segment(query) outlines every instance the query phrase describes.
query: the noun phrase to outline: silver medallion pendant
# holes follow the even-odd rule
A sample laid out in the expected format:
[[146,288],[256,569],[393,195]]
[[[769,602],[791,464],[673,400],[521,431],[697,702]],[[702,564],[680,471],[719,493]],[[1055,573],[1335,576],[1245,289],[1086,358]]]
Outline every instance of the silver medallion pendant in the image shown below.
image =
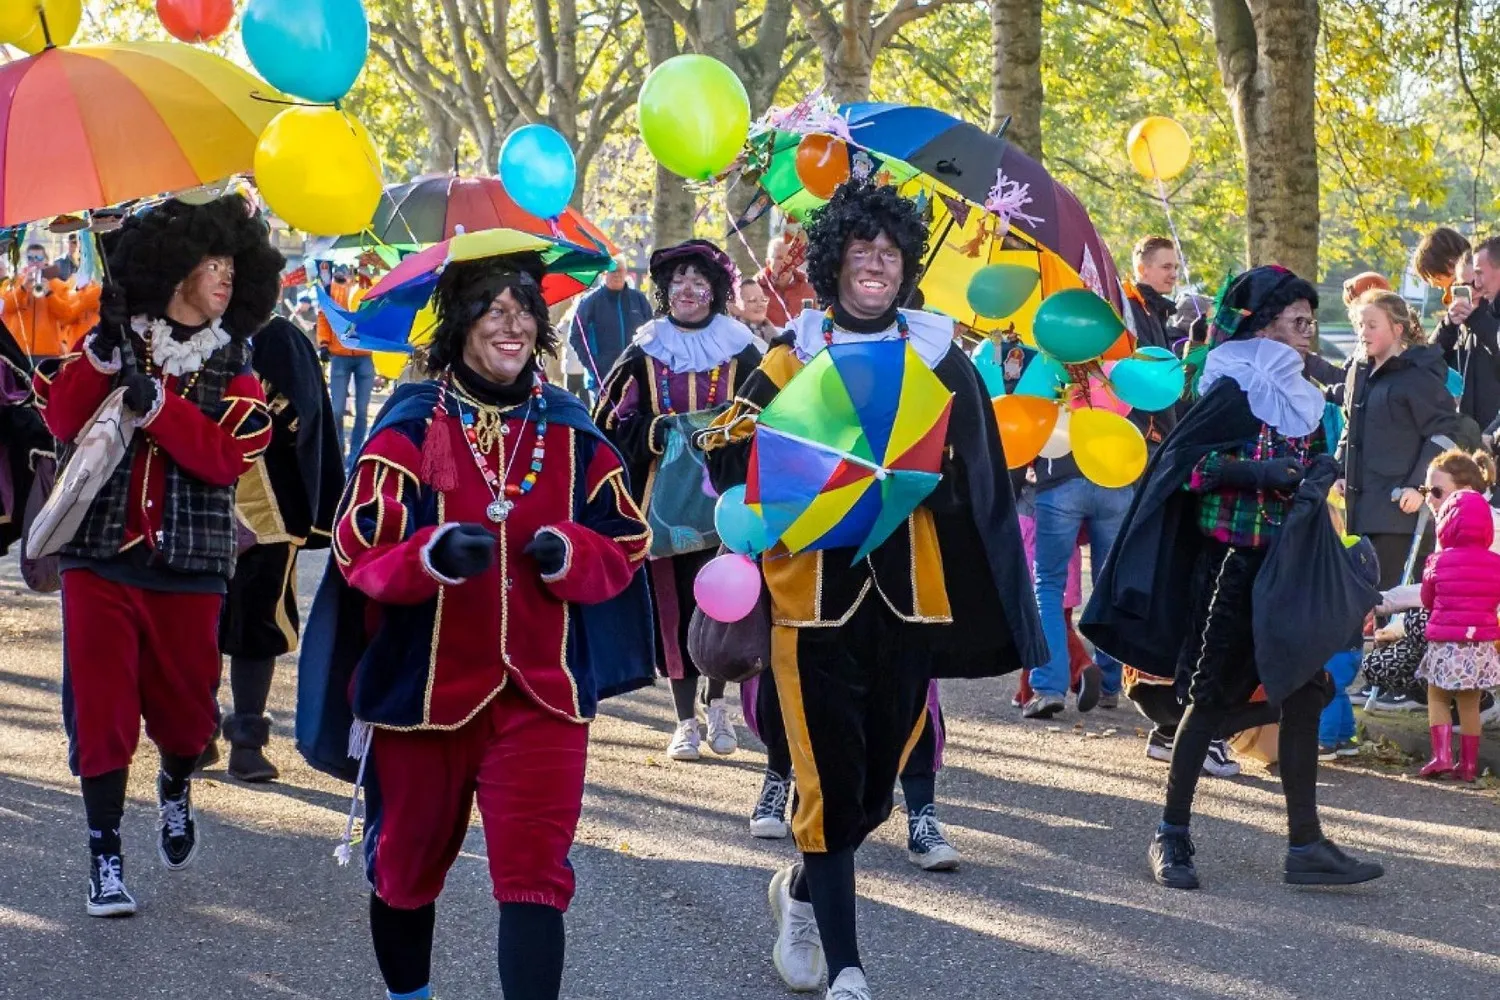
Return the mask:
[[495,499],[486,507],[486,515],[493,523],[500,523],[505,521],[514,504],[506,499]]

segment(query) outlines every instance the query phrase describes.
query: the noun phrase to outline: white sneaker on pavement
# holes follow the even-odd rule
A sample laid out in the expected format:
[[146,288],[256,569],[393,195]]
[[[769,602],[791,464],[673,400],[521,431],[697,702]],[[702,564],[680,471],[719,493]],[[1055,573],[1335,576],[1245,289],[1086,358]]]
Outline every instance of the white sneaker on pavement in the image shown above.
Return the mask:
[[825,1000],[873,1000],[867,981],[862,970],[857,967],[850,967],[841,971],[835,981],[831,985]]
[[[768,892],[770,906],[778,931],[772,954],[773,963],[787,986],[795,992],[815,992],[826,978],[827,967],[812,905],[792,899],[789,889],[796,869],[794,865],[778,871],[771,880]],[[860,995],[848,994],[852,999]]]
[[737,733],[729,717],[727,705],[722,698],[708,704],[706,708],[707,734],[710,747],[714,753],[720,756],[728,756],[734,754],[738,748]]
[[669,744],[667,754],[670,759],[680,761],[696,761],[700,759],[700,745],[701,739],[699,725],[696,719],[688,719],[679,723]]

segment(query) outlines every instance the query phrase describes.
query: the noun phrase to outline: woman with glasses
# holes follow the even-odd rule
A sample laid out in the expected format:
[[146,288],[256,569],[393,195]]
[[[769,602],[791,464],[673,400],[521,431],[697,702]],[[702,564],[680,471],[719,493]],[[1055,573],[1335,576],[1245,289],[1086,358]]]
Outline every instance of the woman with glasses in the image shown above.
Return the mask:
[[[1460,425],[1455,402],[1447,386],[1448,367],[1439,347],[1427,344],[1418,317],[1400,294],[1374,289],[1361,296],[1349,310],[1361,345],[1345,385],[1347,424],[1339,452],[1344,468],[1349,532],[1369,537],[1380,559],[1382,590],[1400,584],[1424,498],[1420,492],[1430,460],[1455,444]],[[1430,541],[1423,540],[1421,550],[1430,551]]]

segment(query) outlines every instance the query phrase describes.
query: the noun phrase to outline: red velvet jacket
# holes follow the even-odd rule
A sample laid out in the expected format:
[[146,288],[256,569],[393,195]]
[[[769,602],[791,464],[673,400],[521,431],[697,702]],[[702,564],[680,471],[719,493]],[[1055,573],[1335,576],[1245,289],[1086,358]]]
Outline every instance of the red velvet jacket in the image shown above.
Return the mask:
[[[334,528],[334,556],[348,583],[371,599],[366,627],[383,654],[362,659],[353,679],[355,713],[376,725],[400,729],[453,729],[462,726],[512,682],[542,707],[569,720],[582,722],[592,715],[593,692],[583,700],[569,658],[571,604],[598,604],[624,593],[649,549],[649,532],[627,489],[623,469],[611,449],[573,427],[551,423],[545,434],[545,457],[535,487],[517,498],[505,522],[492,523],[484,512],[494,498],[468,447],[458,417],[444,413],[458,486],[442,493],[421,482],[422,449],[411,435],[394,426],[377,432],[362,450]],[[467,581],[442,577],[432,566],[429,553],[441,533],[456,522],[487,526],[497,537],[496,563]],[[502,411],[506,433],[497,435],[483,459],[496,474],[509,465],[509,484],[519,484],[528,469],[536,438],[536,423],[521,418],[524,406]],[[524,548],[540,531],[555,531],[567,545],[567,562],[556,575],[544,576]],[[362,705],[396,706],[420,696],[420,723],[395,725]]]
[[[128,508],[123,551],[143,541],[150,546],[161,527],[167,476],[163,454],[192,476],[211,486],[232,487],[270,442],[272,428],[259,380],[248,370],[231,378],[220,413],[208,414],[180,395],[183,385],[176,376],[166,376],[155,409],[137,428],[146,435],[150,446],[135,449],[130,496],[136,500]],[[114,387],[118,366],[104,367],[87,350],[66,357],[52,379],[39,371],[34,380],[35,393],[48,429],[62,442],[74,439]]]

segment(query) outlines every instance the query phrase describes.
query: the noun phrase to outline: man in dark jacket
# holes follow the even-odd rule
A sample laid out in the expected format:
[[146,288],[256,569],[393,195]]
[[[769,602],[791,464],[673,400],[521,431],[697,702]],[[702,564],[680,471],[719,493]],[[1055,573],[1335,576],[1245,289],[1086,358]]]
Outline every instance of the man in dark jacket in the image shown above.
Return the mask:
[[1483,256],[1486,275],[1493,284],[1500,285],[1500,267],[1496,267],[1498,255],[1467,250],[1458,260],[1452,272],[1452,301],[1433,335],[1432,343],[1441,349],[1448,366],[1459,372],[1463,379],[1463,393],[1459,403],[1459,412],[1487,428],[1500,414],[1500,345],[1497,341],[1500,323],[1495,307],[1495,295],[1500,289],[1481,288],[1478,282],[1478,259]]
[[568,338],[571,351],[584,365],[589,391],[596,391],[603,375],[612,369],[616,361],[630,343],[638,328],[653,318],[653,311],[650,303],[643,293],[629,285],[625,261],[616,258],[613,268],[604,275],[602,285],[591,292],[581,301],[569,326]]
[[[1134,280],[1123,282],[1131,329],[1135,332],[1138,347],[1157,347],[1171,350],[1174,338],[1172,324],[1178,307],[1171,297],[1176,287],[1180,270],[1180,259],[1172,239],[1161,236],[1148,236],[1137,242],[1132,253]],[[1168,410],[1155,414],[1133,413],[1132,418],[1154,450],[1177,422],[1175,410]]]

